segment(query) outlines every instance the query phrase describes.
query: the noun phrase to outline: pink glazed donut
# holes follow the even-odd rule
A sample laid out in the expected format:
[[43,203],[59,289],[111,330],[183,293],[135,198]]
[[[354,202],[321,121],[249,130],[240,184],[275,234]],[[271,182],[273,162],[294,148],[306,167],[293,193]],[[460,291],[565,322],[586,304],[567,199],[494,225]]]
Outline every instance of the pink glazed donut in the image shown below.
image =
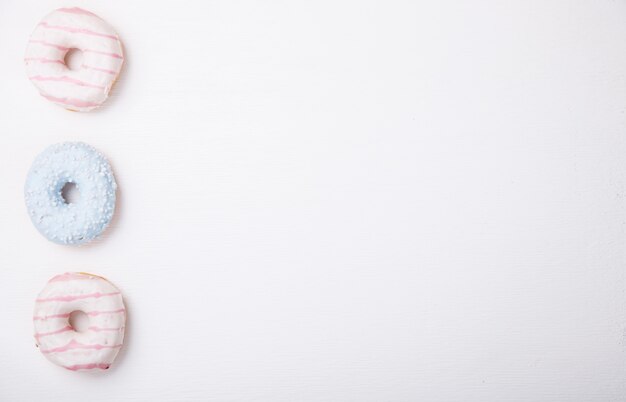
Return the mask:
[[[96,369],[108,369],[114,360],[123,344],[126,316],[126,312],[121,293],[114,285],[104,278],[91,274],[81,273],[67,273],[56,276],[49,281],[36,300],[33,319],[36,344],[47,359],[60,366],[72,371]],[[77,310],[85,313],[89,320],[89,325],[86,330],[78,332],[69,324],[70,315]]]
[[[89,111],[100,106],[107,98],[110,90],[118,76],[124,61],[122,46],[117,34],[111,26],[96,15],[88,11],[76,7],[57,9],[46,16],[37,26],[31,36],[24,59],[28,76],[43,97],[67,109],[75,111]],[[71,49],[81,50],[83,57],[83,64],[73,71],[66,65],[65,57]]]

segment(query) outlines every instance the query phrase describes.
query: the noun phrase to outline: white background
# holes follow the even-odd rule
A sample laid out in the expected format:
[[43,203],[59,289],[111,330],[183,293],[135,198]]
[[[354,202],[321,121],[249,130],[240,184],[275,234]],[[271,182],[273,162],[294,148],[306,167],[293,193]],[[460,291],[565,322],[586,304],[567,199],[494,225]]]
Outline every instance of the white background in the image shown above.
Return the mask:
[[[0,401],[626,401],[626,2],[614,0],[374,1],[75,1],[0,0],[0,389]],[[40,97],[25,75],[22,60],[28,37],[39,20],[55,7],[79,5],[100,15],[117,29],[126,48],[127,64],[105,107],[93,113],[70,113]],[[86,141],[108,155],[120,186],[118,208],[112,226],[101,240],[81,248],[52,245],[35,230],[26,213],[21,189],[33,157],[50,144],[70,140]],[[72,373],[52,365],[34,347],[31,318],[34,299],[50,276],[67,271],[88,271],[109,277],[123,291],[129,312],[126,344],[111,370],[99,373]]]

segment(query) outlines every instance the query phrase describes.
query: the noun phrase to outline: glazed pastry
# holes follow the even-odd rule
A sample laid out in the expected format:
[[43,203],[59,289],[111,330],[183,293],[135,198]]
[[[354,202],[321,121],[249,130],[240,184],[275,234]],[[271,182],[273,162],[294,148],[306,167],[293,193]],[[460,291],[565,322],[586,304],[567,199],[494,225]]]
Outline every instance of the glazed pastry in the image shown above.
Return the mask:
[[[49,281],[36,300],[33,319],[35,341],[42,354],[50,361],[69,370],[108,369],[116,357],[123,343],[126,317],[126,311],[121,293],[112,283],[102,277],[86,273],[66,273],[54,277]],[[88,328],[80,332],[76,331],[69,322],[70,316],[74,311],[81,311],[90,319]]]
[[[117,34],[111,26],[96,15],[88,11],[75,7],[73,8],[61,8],[50,13],[38,24],[30,38],[24,59],[28,76],[43,97],[67,109],[75,111],[89,111],[100,106],[107,98],[110,90],[117,78],[124,62],[123,49]],[[82,52],[83,62],[81,66],[74,70],[67,67],[65,58],[67,54],[72,48]]]

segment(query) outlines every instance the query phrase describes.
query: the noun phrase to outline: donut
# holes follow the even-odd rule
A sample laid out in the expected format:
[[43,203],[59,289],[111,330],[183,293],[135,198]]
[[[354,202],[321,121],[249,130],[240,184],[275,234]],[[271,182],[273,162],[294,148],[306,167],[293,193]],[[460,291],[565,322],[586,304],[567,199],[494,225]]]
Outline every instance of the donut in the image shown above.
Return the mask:
[[[103,104],[119,74],[124,61],[122,45],[116,32],[109,24],[96,15],[79,7],[57,9],[46,16],[36,27],[29,40],[24,59],[27,75],[43,97],[67,109],[75,111],[89,111]],[[72,48],[82,52],[83,62],[79,68],[72,70],[66,65],[65,57]]]
[[[90,145],[79,142],[67,142],[50,146],[37,156],[30,169],[24,186],[25,203],[31,220],[39,232],[51,241],[60,244],[78,245],[91,241],[100,235],[110,223],[115,210],[116,193],[117,185],[109,163],[102,154]],[[78,201],[72,202],[65,201],[62,192],[67,183],[75,185],[80,195]]]
[[[70,370],[108,369],[113,362],[123,344],[126,316],[126,311],[121,293],[112,283],[100,276],[81,272],[71,272],[55,276],[49,281],[36,299],[33,320],[36,345],[44,356],[53,363]],[[83,331],[79,332],[70,325],[70,315],[77,311],[83,312],[89,318],[89,326]]]

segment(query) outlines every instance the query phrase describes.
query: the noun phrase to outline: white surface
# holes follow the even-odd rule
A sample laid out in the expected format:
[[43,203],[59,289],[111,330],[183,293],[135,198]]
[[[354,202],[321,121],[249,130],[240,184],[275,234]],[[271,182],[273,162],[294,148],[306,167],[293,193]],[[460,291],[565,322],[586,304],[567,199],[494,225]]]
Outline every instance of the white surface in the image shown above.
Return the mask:
[[[626,397],[625,313],[626,55],[626,3],[622,1],[315,1],[79,2],[4,0],[0,3],[0,183],[0,316],[0,401],[21,401],[147,401],[623,401]],[[22,59],[27,40],[35,24],[54,7],[77,5],[94,11],[116,27],[126,47],[127,65],[104,110],[87,114],[70,113],[42,99],[25,76]],[[68,140],[87,141],[109,156],[121,188],[117,218],[102,242],[78,249],[51,244],[35,231],[26,214],[21,189],[31,161],[48,144]],[[33,346],[31,317],[34,299],[50,276],[70,269],[104,274],[123,290],[129,311],[127,342],[112,370],[101,374],[69,373],[50,364]]]

